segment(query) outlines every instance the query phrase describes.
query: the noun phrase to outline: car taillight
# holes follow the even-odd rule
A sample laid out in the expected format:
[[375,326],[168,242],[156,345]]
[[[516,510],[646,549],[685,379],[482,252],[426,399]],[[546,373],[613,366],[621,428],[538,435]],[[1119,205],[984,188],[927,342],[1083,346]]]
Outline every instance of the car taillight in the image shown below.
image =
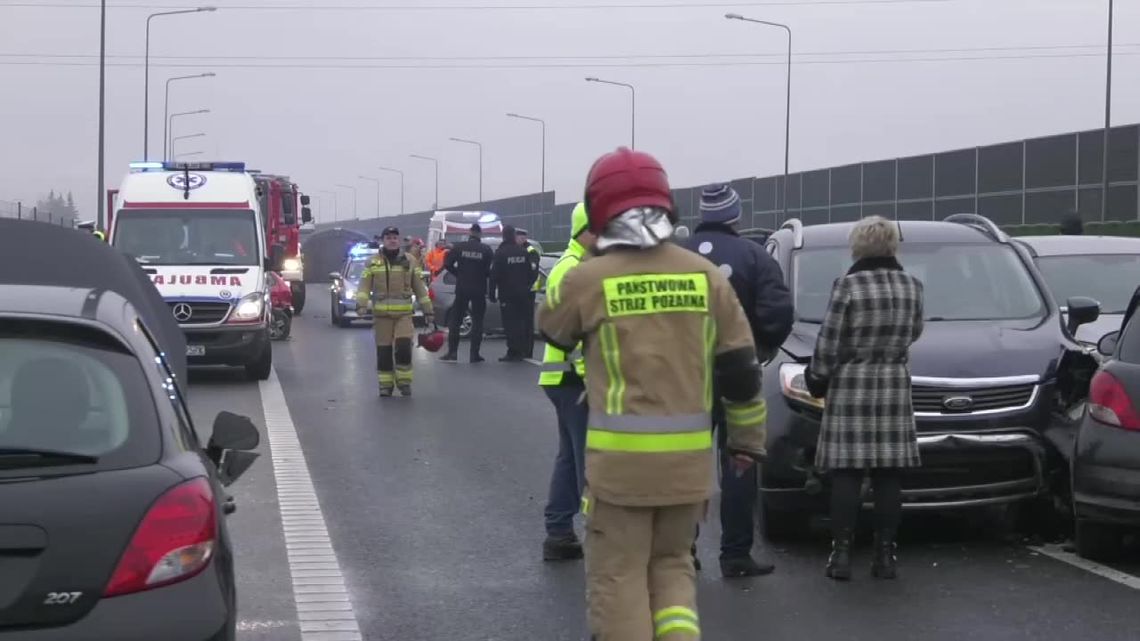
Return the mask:
[[428,291],[428,296],[430,300],[434,301],[436,297],[434,289],[429,288]]
[[120,560],[104,593],[105,597],[119,596],[147,590],[186,580],[196,575],[204,569],[214,555],[217,536],[217,520],[213,492],[208,479],[200,477],[181,484],[166,492],[151,506],[138,527]]
[[1090,384],[1088,407],[1089,414],[1099,422],[1129,430],[1140,430],[1140,415],[1136,411],[1125,389],[1118,379],[1108,372],[1099,370],[1093,377]]

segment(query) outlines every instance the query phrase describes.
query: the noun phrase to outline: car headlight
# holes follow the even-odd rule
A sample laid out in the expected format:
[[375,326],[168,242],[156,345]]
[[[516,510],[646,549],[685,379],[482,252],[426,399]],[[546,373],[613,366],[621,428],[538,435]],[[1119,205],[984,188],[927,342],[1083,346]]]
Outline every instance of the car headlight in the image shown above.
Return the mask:
[[264,311],[265,299],[265,294],[261,292],[254,292],[243,297],[237,304],[230,319],[235,322],[247,322],[256,321],[261,319]]
[[302,263],[300,259],[296,258],[289,258],[284,260],[282,265],[284,271],[300,271],[302,268]]
[[346,300],[353,300],[357,289],[352,285],[346,284],[342,292],[343,298]]
[[807,388],[804,375],[807,365],[798,363],[785,363],[780,366],[779,375],[782,394],[789,399],[822,410],[825,404],[824,399],[812,397]]

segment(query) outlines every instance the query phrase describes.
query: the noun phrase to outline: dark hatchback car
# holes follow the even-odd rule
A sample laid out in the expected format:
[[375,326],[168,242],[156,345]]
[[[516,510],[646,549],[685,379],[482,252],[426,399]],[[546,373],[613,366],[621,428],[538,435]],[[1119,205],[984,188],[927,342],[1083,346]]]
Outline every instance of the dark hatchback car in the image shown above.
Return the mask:
[[1137,403],[1140,399],[1140,316],[1134,313],[1140,298],[1139,289],[1128,307],[1134,312],[1126,317],[1123,329],[1106,334],[1098,344],[1098,350],[1107,358],[1092,379],[1086,411],[1077,433],[1072,469],[1073,500],[1076,523],[1076,548],[1081,557],[1110,560],[1120,554],[1123,535],[1129,530],[1140,532],[1140,414]]
[[219,413],[209,445],[201,448],[179,387],[151,331],[138,316],[137,308],[118,294],[105,290],[44,286],[0,285],[0,640],[10,641],[233,641],[236,633],[236,604],[232,550],[224,516],[233,510],[223,489],[250,466],[260,436],[248,418]]
[[[1044,494],[1051,457],[1042,434],[1052,413],[1082,400],[1095,363],[1071,336],[1076,325],[1096,320],[1096,302],[1077,298],[1069,302],[1072,327],[1066,328],[1029,256],[988,220],[976,215],[955,215],[942,222],[902,222],[899,258],[905,269],[925,283],[925,329],[910,352],[914,410],[923,465],[904,475],[904,510],[938,510],[1019,502]],[[848,240],[853,223],[804,226],[794,219],[772,234],[764,247],[779,261],[795,300],[796,318],[792,334],[763,372],[768,408],[768,456],[759,475],[763,532],[772,539],[802,534],[811,515],[825,511],[828,483],[813,466],[824,401],[808,394],[802,374],[809,363],[834,282],[852,265]]]

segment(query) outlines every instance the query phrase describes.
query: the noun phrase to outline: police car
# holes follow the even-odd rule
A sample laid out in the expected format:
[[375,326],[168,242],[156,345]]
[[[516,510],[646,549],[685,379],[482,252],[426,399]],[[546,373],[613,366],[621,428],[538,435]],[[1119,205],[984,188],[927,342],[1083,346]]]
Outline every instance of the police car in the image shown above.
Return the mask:
[[[379,243],[358,243],[350,248],[341,269],[330,273],[330,318],[333,325],[344,328],[350,327],[354,321],[372,321],[372,316],[370,308],[362,314],[357,313],[355,298],[361,277],[371,258],[379,253]],[[413,293],[414,314],[412,319],[416,327],[422,327],[424,323],[423,310]]]

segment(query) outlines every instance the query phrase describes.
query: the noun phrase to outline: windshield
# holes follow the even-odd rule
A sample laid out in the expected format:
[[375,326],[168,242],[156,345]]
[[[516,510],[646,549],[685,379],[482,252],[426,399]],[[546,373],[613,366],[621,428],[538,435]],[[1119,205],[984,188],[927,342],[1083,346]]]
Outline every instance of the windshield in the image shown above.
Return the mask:
[[[97,458],[96,465],[104,470],[151,463],[158,453],[159,432],[155,425],[157,417],[148,384],[136,359],[126,354],[69,342],[0,335],[0,451],[13,452],[28,450],[87,455]],[[0,457],[0,472],[21,465],[37,464],[26,457]]]
[[358,281],[362,275],[364,270],[369,262],[370,258],[366,258],[364,259],[355,259],[350,262],[346,276],[346,279],[353,281]]
[[[1045,311],[1044,302],[1024,265],[1009,246],[996,244],[950,244],[906,243],[901,247],[899,259],[905,270],[923,282],[925,319],[930,321],[949,320],[1002,320],[1040,317]],[[800,320],[819,323],[825,314],[834,281],[845,273],[852,263],[849,247],[843,246],[798,251],[795,256],[795,306]]]
[[122,251],[133,256],[141,263],[152,265],[226,265],[257,266],[260,262],[255,216],[251,210],[122,210],[117,215],[113,243]]
[[1037,258],[1037,264],[1055,300],[1061,305],[1065,305],[1068,299],[1075,296],[1089,297],[1100,302],[1103,314],[1123,314],[1126,310],[1133,291],[1140,283],[1140,255],[1113,255],[1083,255],[1049,256]]

